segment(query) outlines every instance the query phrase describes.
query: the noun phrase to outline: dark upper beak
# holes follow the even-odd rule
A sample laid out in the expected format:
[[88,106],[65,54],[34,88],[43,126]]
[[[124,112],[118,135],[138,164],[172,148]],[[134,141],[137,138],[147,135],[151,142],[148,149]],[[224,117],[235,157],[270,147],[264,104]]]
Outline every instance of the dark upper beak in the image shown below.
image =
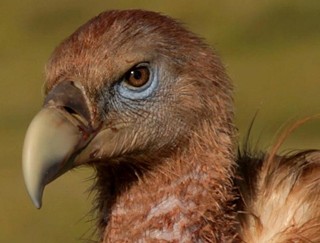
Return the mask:
[[[93,127],[90,117],[90,113],[85,95],[80,86],[73,82],[62,82],[55,87],[47,96],[42,110],[33,119],[27,131],[23,149],[23,172],[26,186],[29,194],[33,202],[37,208],[41,207],[42,196],[45,185],[75,166],[75,159],[88,144],[97,133],[98,130]],[[87,160],[85,154],[82,159]]]

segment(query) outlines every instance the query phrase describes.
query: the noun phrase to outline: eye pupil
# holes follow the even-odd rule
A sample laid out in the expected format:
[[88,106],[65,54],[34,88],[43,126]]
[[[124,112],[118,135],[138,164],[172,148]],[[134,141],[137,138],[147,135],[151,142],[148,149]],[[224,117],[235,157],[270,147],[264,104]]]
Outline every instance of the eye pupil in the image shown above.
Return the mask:
[[149,67],[142,66],[140,67],[134,67],[133,69],[129,70],[125,76],[125,82],[129,85],[137,88],[142,86],[148,82],[150,77],[150,72],[148,68]]
[[132,78],[133,78],[137,80],[141,79],[142,75],[141,71],[139,70],[134,70],[132,71],[131,72]]

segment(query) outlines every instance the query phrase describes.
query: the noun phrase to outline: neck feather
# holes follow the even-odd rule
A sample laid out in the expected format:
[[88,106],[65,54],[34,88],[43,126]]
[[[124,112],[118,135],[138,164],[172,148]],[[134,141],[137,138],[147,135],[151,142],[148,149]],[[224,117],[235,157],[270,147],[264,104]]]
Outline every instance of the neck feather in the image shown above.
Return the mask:
[[[234,165],[233,142],[232,134],[209,131],[212,127],[208,124],[200,130],[204,134],[194,133],[186,149],[178,149],[172,157],[164,159],[155,169],[143,171],[135,171],[134,175],[127,173],[131,167],[122,170],[122,176],[119,170],[106,176],[106,166],[97,167],[98,179],[97,183],[98,189],[99,202],[97,206],[100,217],[101,238],[102,242],[129,241],[135,241],[143,240],[147,241],[190,242],[198,241],[221,242],[230,241],[236,237],[235,230],[236,226],[233,211],[234,194],[232,192],[232,181]],[[118,184],[125,176],[126,185]],[[123,188],[113,191],[112,188]]]

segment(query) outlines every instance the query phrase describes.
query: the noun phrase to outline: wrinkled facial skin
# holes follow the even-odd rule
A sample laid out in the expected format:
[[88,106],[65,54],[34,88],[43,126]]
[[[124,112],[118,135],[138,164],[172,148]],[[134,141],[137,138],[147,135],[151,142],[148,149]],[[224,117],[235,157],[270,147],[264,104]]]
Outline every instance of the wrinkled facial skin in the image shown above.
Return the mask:
[[99,115],[104,122],[104,126],[113,128],[115,133],[121,129],[125,129],[126,133],[119,138],[119,143],[123,143],[121,153],[127,153],[133,151],[137,148],[140,150],[150,150],[150,152],[160,149],[164,145],[171,143],[180,132],[178,128],[172,131],[172,127],[177,128],[182,127],[183,121],[174,118],[177,116],[174,107],[177,97],[172,91],[171,84],[166,79],[165,73],[168,69],[164,66],[151,59],[145,61],[136,63],[146,63],[150,71],[150,79],[145,85],[138,89],[134,89],[126,84],[124,80],[117,80],[107,84],[103,89],[103,94],[97,97],[100,114]]
[[[180,129],[186,128],[184,121],[179,118],[178,112],[174,108],[178,97],[173,91],[174,82],[171,80],[174,76],[170,74],[170,68],[163,64],[161,64],[161,60],[156,60],[152,58],[147,58],[147,53],[143,54],[144,58],[139,58],[125,65],[121,64],[117,64],[118,56],[110,56],[105,60],[107,65],[110,59],[115,60],[109,69],[115,69],[114,66],[123,66],[116,77],[106,74],[103,75],[103,85],[99,85],[99,88],[94,88],[92,84],[97,78],[82,81],[81,77],[74,77],[73,73],[65,73],[66,77],[56,82],[51,89],[68,80],[72,80],[82,86],[92,118],[91,123],[104,129],[111,129],[114,135],[114,139],[117,144],[117,148],[110,157],[116,156],[133,151],[137,148],[151,152],[159,149],[167,144],[172,143],[179,134],[182,134]],[[125,82],[124,77],[128,70],[138,65],[146,65],[150,72],[150,76],[148,82],[141,87],[137,88],[132,87]],[[91,65],[87,71],[89,73],[101,67]],[[50,89],[47,93],[50,94]]]

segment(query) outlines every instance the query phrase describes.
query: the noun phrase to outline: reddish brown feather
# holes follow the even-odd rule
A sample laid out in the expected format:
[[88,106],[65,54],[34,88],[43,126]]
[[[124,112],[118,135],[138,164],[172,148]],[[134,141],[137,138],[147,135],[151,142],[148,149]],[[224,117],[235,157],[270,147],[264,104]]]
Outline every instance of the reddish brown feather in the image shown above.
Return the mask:
[[[156,118],[162,118],[172,110],[176,120],[166,127],[162,136],[163,140],[159,139],[152,126],[144,128],[147,135],[138,139],[137,135],[122,144],[129,152],[120,157],[112,158],[107,161],[93,162],[97,175],[95,189],[97,193],[95,204],[97,213],[100,242],[127,242],[143,240],[149,242],[230,242],[234,241],[263,242],[273,239],[277,242],[284,242],[300,240],[320,241],[318,232],[320,223],[319,216],[319,152],[308,151],[290,156],[277,157],[276,153],[281,140],[268,155],[255,156],[243,155],[236,159],[235,150],[235,130],[233,124],[232,86],[218,57],[202,40],[184,28],[171,18],[155,13],[137,10],[111,11],[100,14],[81,27],[56,49],[47,66],[47,92],[57,83],[64,80],[78,80],[85,88],[87,97],[94,106],[90,107],[92,115],[92,122],[103,119],[103,114],[99,113],[99,98],[107,85],[117,79],[138,60],[146,59],[161,60],[180,85],[168,86],[168,91],[174,88],[175,95],[162,94],[165,98],[165,111]],[[272,198],[280,194],[280,200],[282,191],[288,201],[276,210],[276,222],[282,222],[288,214],[286,207],[298,203],[310,205],[306,210],[311,216],[305,219],[293,217],[295,221],[288,225],[282,224],[277,232],[273,220],[264,220],[265,210],[273,202]],[[111,116],[109,123],[115,122]],[[267,231],[271,227],[274,232]],[[234,169],[238,166],[236,175]]]
[[320,179],[319,175],[320,169],[320,150],[309,150],[289,153],[281,156],[277,155],[279,149],[285,140],[295,129],[316,116],[299,120],[290,126],[287,126],[284,131],[280,133],[278,139],[271,148],[269,153],[264,154],[260,153],[257,157],[249,151],[240,152],[238,160],[238,178],[235,183],[240,195],[237,205],[239,223],[240,223],[239,234],[244,242],[320,242]]

